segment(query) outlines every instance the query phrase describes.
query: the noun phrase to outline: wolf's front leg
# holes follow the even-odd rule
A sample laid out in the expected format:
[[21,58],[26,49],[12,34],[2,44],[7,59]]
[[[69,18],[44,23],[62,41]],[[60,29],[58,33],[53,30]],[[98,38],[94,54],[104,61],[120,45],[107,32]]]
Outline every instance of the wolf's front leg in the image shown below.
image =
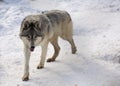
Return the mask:
[[29,80],[29,62],[31,53],[29,49],[29,47],[28,49],[25,45],[24,50],[24,54],[25,58],[24,65],[24,74],[22,80],[25,81]]
[[46,57],[47,52],[48,42],[41,46],[42,48],[41,59],[39,65],[38,64],[37,69],[45,68],[44,67],[44,65]]

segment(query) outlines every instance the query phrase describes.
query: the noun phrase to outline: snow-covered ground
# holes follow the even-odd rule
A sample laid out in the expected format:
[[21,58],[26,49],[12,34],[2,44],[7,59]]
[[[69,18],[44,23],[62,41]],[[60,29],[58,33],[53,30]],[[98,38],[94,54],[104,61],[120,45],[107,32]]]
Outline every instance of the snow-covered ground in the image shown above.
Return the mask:
[[[119,65],[120,59],[120,0],[4,0],[4,2],[0,2],[0,86],[120,86],[120,63]],[[41,48],[38,46],[32,54],[30,62],[30,80],[26,82],[22,82],[21,78],[23,74],[23,64],[24,60],[23,51],[23,46],[22,42],[19,38],[19,33],[20,25],[22,20],[26,15],[39,13],[45,10],[50,10],[54,9],[66,10],[70,13],[73,20],[74,26],[74,39],[78,50],[76,55],[71,54],[70,47],[69,43],[59,38],[59,42],[61,49],[61,51],[56,61],[52,63],[46,63],[44,69],[38,70],[36,68],[37,64],[39,63]],[[52,45],[49,45],[47,57],[50,57],[53,53],[53,49]]]

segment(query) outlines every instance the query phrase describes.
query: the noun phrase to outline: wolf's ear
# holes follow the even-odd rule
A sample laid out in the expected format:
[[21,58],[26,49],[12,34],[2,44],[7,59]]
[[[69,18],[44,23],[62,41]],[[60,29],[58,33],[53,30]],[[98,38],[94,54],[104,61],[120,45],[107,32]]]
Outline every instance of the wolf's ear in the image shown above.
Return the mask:
[[25,21],[23,30],[28,30],[29,24],[29,22],[27,21]]
[[20,33],[19,36],[26,36],[27,34],[28,28],[29,30],[28,26],[29,22],[27,21],[23,21],[21,25]]
[[36,28],[39,28],[39,22],[37,21],[34,23]]
[[38,21],[37,21],[33,24],[35,24],[35,29],[37,32],[41,31],[41,23]]

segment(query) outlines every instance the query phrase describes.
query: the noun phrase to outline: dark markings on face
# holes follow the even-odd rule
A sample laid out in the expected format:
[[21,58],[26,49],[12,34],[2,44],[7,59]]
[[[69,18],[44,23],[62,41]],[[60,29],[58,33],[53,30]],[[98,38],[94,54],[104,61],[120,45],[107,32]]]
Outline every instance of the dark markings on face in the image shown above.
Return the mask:
[[38,37],[43,37],[44,36],[41,30],[41,28],[39,28],[39,26],[36,21],[35,23],[26,21],[24,24],[24,26],[21,34],[20,35],[20,36],[27,37],[28,40],[34,40]]
[[40,19],[39,20],[35,18],[37,17],[35,16],[36,17],[32,16],[34,18],[31,18],[31,16],[27,17],[27,19],[22,20],[24,21],[22,27],[23,25],[22,30],[20,36],[28,37],[27,38],[28,40],[31,39],[33,40],[37,38],[38,37],[42,37],[42,40],[44,38],[45,34],[49,32],[49,27],[50,29],[49,24],[49,20],[45,17],[41,15],[40,16],[36,16]]

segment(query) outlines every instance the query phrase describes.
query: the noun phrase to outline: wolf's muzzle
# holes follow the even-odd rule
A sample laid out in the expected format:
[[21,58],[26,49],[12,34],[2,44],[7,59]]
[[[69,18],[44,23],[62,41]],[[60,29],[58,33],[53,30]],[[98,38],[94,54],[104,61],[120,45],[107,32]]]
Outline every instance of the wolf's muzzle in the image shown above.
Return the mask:
[[31,46],[30,51],[32,51],[33,53],[35,46]]

